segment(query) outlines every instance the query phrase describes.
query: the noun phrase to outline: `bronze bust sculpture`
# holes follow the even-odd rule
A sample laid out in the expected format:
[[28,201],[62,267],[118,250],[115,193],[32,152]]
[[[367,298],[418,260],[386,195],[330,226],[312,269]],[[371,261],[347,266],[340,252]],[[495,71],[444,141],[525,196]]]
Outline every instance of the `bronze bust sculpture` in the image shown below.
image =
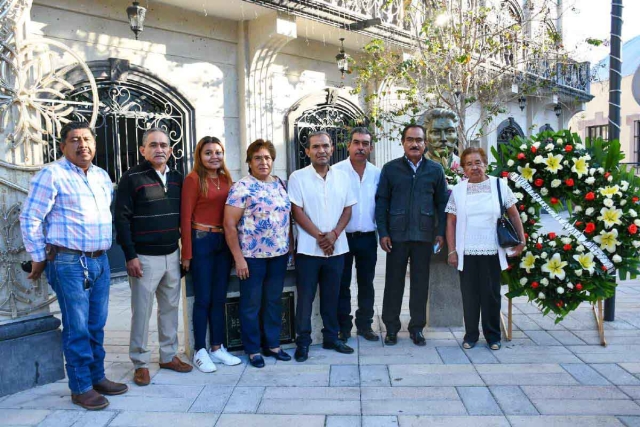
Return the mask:
[[440,163],[446,168],[459,165],[459,159],[456,153],[458,149],[458,138],[457,125],[458,119],[456,115],[453,111],[443,108],[433,108],[425,113],[424,118],[424,125],[426,130],[427,158]]

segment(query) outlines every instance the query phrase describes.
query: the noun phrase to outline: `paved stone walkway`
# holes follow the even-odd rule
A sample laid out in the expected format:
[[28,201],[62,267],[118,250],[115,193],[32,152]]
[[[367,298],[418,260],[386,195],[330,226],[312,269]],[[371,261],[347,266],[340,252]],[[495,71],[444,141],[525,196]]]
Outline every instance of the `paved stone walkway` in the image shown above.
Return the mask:
[[[267,361],[267,368],[256,369],[244,364],[233,367],[220,366],[214,374],[162,372],[154,362],[151,386],[139,387],[132,384],[133,369],[128,359],[129,289],[126,283],[113,284],[106,337],[107,376],[130,383],[130,392],[121,396],[109,397],[111,405],[102,412],[87,412],[72,404],[65,380],[0,399],[0,425],[75,426],[199,426],[305,426],[361,426],[365,427],[408,426],[640,426],[640,296],[640,281],[622,283],[618,290],[616,322],[606,323],[608,347],[600,347],[593,315],[589,307],[582,307],[558,325],[522,299],[514,303],[514,339],[497,352],[489,350],[482,341],[472,350],[461,349],[462,328],[441,328],[426,330],[427,347],[418,348],[411,343],[406,332],[401,333],[398,346],[388,347],[353,337],[349,343],[357,349],[354,355],[343,355],[313,346],[307,363]],[[385,256],[381,256],[377,273],[376,325],[379,330]],[[155,318],[149,342],[157,349]]]

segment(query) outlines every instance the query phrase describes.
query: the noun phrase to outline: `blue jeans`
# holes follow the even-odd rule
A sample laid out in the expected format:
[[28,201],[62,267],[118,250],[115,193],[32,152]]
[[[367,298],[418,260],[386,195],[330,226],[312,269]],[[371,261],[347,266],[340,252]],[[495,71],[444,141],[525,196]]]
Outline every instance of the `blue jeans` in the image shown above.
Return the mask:
[[260,321],[262,321],[265,339],[265,347],[276,348],[280,346],[280,338],[282,326],[282,293],[288,258],[288,254],[270,258],[245,258],[248,265],[250,277],[245,280],[240,280],[240,319],[243,345],[246,353],[251,354],[259,353],[261,338]]
[[224,314],[228,282],[231,266],[231,255],[225,240],[224,234],[194,230],[192,238],[192,249],[193,255],[190,266],[194,290],[193,322],[195,351],[206,348],[206,334],[208,325],[210,334],[210,346],[217,346],[223,344],[225,332]]
[[[62,317],[63,330],[62,334],[63,350],[66,361],[66,369],[70,388],[73,394],[80,394],[91,390],[94,385],[105,378],[104,365],[105,351],[103,346],[105,325],[108,313],[110,278],[110,268],[106,253],[97,258],[82,257],[76,254],[59,253],[54,260],[46,264],[46,275],[50,285],[57,295]],[[84,287],[84,271],[81,261],[85,263],[90,283],[89,290]]]
[[340,288],[340,281],[344,264],[344,255],[340,255],[328,257],[317,257],[297,253],[296,260],[297,294],[296,319],[297,345],[305,347],[311,345],[311,316],[313,303],[318,285],[320,286],[320,309],[323,325],[322,333],[324,343],[335,343],[338,338],[338,303]]
[[377,259],[377,240],[375,231],[368,233],[346,233],[350,250],[345,256],[344,267],[342,274],[338,310],[338,319],[341,331],[349,334],[352,328],[351,303],[350,287],[352,278],[352,266],[355,258],[357,283],[358,287],[358,308],[355,314],[355,322],[357,330],[365,331],[371,329],[374,313],[374,301],[375,297],[374,286],[375,270]]

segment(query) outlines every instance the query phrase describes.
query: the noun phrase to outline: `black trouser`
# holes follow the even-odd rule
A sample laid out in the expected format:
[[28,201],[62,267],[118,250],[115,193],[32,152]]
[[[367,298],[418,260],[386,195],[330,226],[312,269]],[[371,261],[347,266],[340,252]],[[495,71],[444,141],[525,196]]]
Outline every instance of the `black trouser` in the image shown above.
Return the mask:
[[473,343],[479,340],[478,323],[482,314],[482,326],[485,339],[490,344],[501,341],[500,318],[501,300],[500,285],[501,269],[498,254],[493,255],[464,255],[463,271],[460,272],[460,282],[463,304],[465,331],[464,341]]
[[338,307],[338,319],[341,331],[348,333],[352,330],[351,302],[350,283],[351,285],[353,261],[355,260],[358,289],[358,308],[355,314],[355,322],[357,330],[371,330],[374,312],[374,300],[375,296],[374,289],[375,268],[377,259],[377,244],[376,231],[363,233],[359,232],[346,234],[348,241],[350,252],[345,255],[344,268],[342,274]]
[[388,333],[397,333],[401,327],[400,317],[405,284],[405,278],[408,261],[411,260],[410,277],[410,298],[409,305],[411,317],[408,328],[410,332],[421,332],[426,324],[426,307],[428,295],[430,263],[432,248],[432,242],[392,242],[392,252],[387,253],[384,296],[383,303],[382,318]]
[[297,296],[296,315],[296,326],[297,334],[296,345],[308,347],[312,342],[311,335],[312,330],[311,319],[313,302],[319,285],[320,291],[320,312],[323,322],[322,334],[324,343],[335,343],[338,338],[337,306],[339,294],[340,278],[343,269],[344,255],[340,255],[328,257],[321,257],[297,254],[296,259]]

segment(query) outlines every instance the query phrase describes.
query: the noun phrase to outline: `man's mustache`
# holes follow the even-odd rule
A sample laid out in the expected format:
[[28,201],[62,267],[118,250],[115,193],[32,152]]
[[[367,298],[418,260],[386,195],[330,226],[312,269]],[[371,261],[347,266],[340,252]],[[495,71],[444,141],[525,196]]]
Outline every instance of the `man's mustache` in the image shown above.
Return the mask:
[[357,149],[356,154],[363,154],[364,156],[365,152],[364,150],[358,150]]

